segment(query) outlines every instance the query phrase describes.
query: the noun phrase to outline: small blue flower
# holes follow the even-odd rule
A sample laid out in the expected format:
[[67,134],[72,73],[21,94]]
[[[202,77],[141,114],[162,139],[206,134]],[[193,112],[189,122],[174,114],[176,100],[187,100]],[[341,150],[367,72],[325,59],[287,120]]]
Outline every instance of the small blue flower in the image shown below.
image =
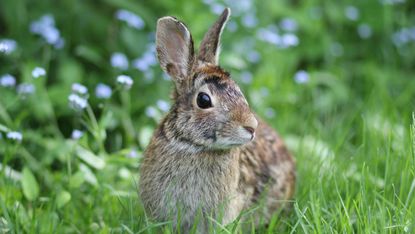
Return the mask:
[[6,74],[0,77],[0,86],[5,87],[14,87],[16,85],[16,81],[15,77],[9,74]]
[[402,4],[406,2],[406,0],[380,0],[381,3],[385,5],[389,5]]
[[228,31],[233,32],[237,31],[238,29],[238,25],[234,20],[230,20],[227,24],[227,27],[226,27]]
[[350,5],[345,8],[345,14],[346,18],[347,18],[352,21],[354,21],[358,20],[359,16],[359,10],[354,6],[353,6]]
[[294,76],[294,79],[296,83],[301,84],[307,83],[309,80],[309,75],[306,71],[302,70],[300,70],[296,72]]
[[35,67],[32,71],[32,77],[35,79],[39,78],[39,77],[47,75],[46,74],[46,72],[44,68],[40,67]]
[[6,136],[9,139],[13,141],[20,142],[23,140],[23,136],[21,132],[13,131],[11,131],[7,133]]
[[84,96],[88,94],[88,88],[83,85],[78,83],[74,83],[71,88],[73,93],[78,94],[82,96]]
[[130,11],[126,10],[118,10],[115,14],[115,15],[118,20],[126,22],[129,26],[137,29],[141,29],[144,28],[145,24],[141,17]]
[[371,37],[372,33],[372,28],[367,24],[360,24],[357,29],[359,36],[363,39],[367,39]]
[[151,117],[149,118],[153,118],[157,116],[158,114],[158,112],[156,108],[152,106],[150,106],[146,108],[145,112],[146,116]]
[[101,83],[100,83],[96,86],[95,93],[96,97],[100,99],[107,99],[111,97],[112,93],[112,91],[111,87],[105,84]]
[[76,129],[74,129],[71,134],[71,138],[74,140],[77,140],[81,138],[84,134],[84,132],[80,130]]
[[157,106],[161,111],[165,112],[169,111],[170,108],[170,104],[164,100],[158,100],[157,102]]
[[64,43],[64,39],[60,36],[60,32],[55,26],[55,21],[53,16],[48,14],[43,16],[38,20],[37,21],[33,21],[30,25],[30,31],[35,34],[40,35],[48,44],[52,45],[56,48],[63,48]]
[[275,117],[275,110],[272,108],[269,107],[265,109],[265,115],[266,117],[271,118]]
[[291,33],[286,33],[288,34],[285,34],[281,37],[282,41],[282,46],[283,48],[297,46],[299,44],[299,40],[297,36],[296,35]]
[[127,57],[125,54],[118,52],[116,52],[112,54],[111,59],[111,63],[112,67],[117,68],[121,70],[125,70],[128,69],[129,65],[129,62]]
[[267,97],[269,94],[269,89],[266,87],[261,87],[260,89],[260,93],[263,97]]
[[290,18],[284,18],[280,23],[280,27],[284,30],[288,32],[293,32],[297,31],[298,28],[298,24],[297,23],[294,19]]
[[210,5],[211,12],[212,12],[217,15],[220,15],[222,13],[225,8],[222,4],[216,3],[214,3]]
[[257,37],[261,40],[272,44],[279,45],[281,42],[281,38],[276,29],[260,28],[257,33]]
[[10,54],[16,50],[17,46],[17,42],[11,39],[3,39],[1,40],[0,41],[0,53],[3,53],[7,55]]
[[17,93],[24,96],[29,95],[34,93],[36,89],[34,85],[30,83],[22,83],[17,86]]
[[131,77],[126,75],[119,75],[117,78],[117,83],[123,87],[123,88],[127,90],[130,89],[133,84],[133,81]]
[[259,52],[255,50],[250,50],[252,51],[249,51],[247,55],[247,59],[249,62],[256,63],[260,61],[261,57],[260,53]]
[[87,106],[88,104],[87,99],[84,98],[76,94],[70,94],[68,98],[70,107],[76,111],[80,111],[84,110]]
[[245,14],[242,18],[242,23],[245,27],[249,28],[253,28],[254,27],[258,24],[258,20],[254,13],[247,13],[249,14]]
[[131,150],[126,156],[129,158],[138,158],[139,156],[139,155],[136,149],[131,149]]
[[250,84],[252,81],[253,76],[252,73],[249,72],[249,71],[245,71],[241,73],[240,78],[241,76],[241,81],[246,84]]
[[343,54],[343,48],[342,44],[338,43],[339,42],[335,42],[333,43],[332,43],[329,49],[330,49],[330,52],[333,56],[338,57],[342,56]]

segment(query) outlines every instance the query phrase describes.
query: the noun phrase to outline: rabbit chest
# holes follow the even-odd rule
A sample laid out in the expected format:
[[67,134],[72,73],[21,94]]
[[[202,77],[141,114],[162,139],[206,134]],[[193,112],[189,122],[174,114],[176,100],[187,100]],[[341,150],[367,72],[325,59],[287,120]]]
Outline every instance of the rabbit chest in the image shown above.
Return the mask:
[[230,152],[223,154],[206,154],[202,153],[194,154],[185,153],[187,152],[170,154],[166,152],[152,152],[155,154],[145,158],[142,169],[146,172],[142,173],[141,183],[150,185],[152,186],[141,186],[150,190],[140,191],[144,204],[151,212],[153,216],[163,219],[177,218],[178,212],[182,221],[188,219],[188,223],[193,223],[193,218],[197,216],[199,211],[204,215],[220,218],[226,223],[234,219],[243,208],[243,195],[238,192],[239,172],[239,164],[238,155]]

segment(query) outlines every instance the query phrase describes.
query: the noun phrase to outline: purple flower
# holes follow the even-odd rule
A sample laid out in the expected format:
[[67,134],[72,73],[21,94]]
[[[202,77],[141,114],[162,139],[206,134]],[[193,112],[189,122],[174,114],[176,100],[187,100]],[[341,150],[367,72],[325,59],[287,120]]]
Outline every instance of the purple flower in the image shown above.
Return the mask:
[[245,14],[242,18],[242,23],[245,27],[249,28],[253,28],[254,27],[258,24],[258,20],[254,13],[247,13],[249,14]]
[[129,66],[129,62],[126,55],[122,53],[118,52],[116,52],[112,54],[111,59],[111,63],[112,67],[119,68],[117,69],[124,70],[128,69]]
[[299,44],[299,40],[297,36],[295,34],[289,33],[287,34],[285,34],[281,37],[282,41],[282,46],[283,48],[288,47],[297,46]]
[[39,78],[39,77],[47,75],[46,74],[46,72],[44,68],[40,67],[35,67],[32,71],[32,77],[35,79]]
[[360,24],[357,29],[359,35],[362,39],[366,39],[370,38],[372,34],[372,30],[370,26],[367,24]]
[[151,117],[149,118],[153,118],[157,116],[158,114],[156,108],[155,108],[151,106],[150,106],[146,108],[145,112],[146,116]]
[[359,17],[359,10],[354,6],[353,6],[350,5],[345,8],[345,15],[349,20],[356,21]]
[[293,32],[297,31],[298,27],[298,25],[296,21],[294,19],[290,18],[284,18],[280,23],[280,27],[284,30],[289,32]]
[[170,107],[170,104],[167,102],[163,100],[158,100],[157,103],[157,107],[164,112],[165,112],[169,111]]
[[22,83],[17,86],[17,93],[24,96],[29,95],[34,93],[36,89],[34,85],[30,83]]
[[294,76],[294,79],[296,83],[301,84],[307,83],[309,80],[309,75],[306,71],[302,70],[300,70],[296,72]]
[[77,140],[81,138],[84,134],[84,132],[80,130],[76,129],[74,129],[71,134],[71,138],[74,140]]
[[0,53],[3,53],[7,55],[10,54],[16,50],[17,46],[17,42],[11,39],[3,39],[1,40],[0,41]]
[[5,87],[14,87],[16,85],[16,81],[15,77],[9,74],[6,74],[0,77],[0,86]]
[[249,71],[245,71],[241,73],[240,78],[241,76],[241,81],[246,84],[250,84],[252,81],[252,77],[253,77],[252,73],[248,72]]
[[70,107],[75,110],[77,111],[81,111],[85,109],[86,108],[88,104],[87,99],[86,99],[82,97],[77,94],[70,94],[68,98]]
[[131,77],[126,75],[119,75],[117,78],[117,83],[123,87],[123,88],[127,90],[130,89],[133,84],[133,81]]
[[22,133],[15,131],[11,131],[7,133],[6,136],[9,139],[13,141],[20,142],[24,139],[23,138]]
[[100,83],[96,86],[95,93],[96,97],[100,99],[106,99],[110,98],[112,94],[112,90],[110,86]]
[[39,20],[35,21],[33,21],[30,25],[30,31],[35,34],[40,35],[47,43],[52,45],[56,48],[62,48],[64,44],[64,39],[60,36],[60,32],[59,31],[55,26],[55,21],[53,16],[51,15],[43,15]]
[[126,10],[118,10],[115,14],[115,15],[118,20],[126,22],[129,26],[137,29],[141,29],[144,28],[145,24],[141,17],[130,11]]
[[72,87],[72,92],[79,95],[84,96],[88,94],[88,89],[84,85],[77,83],[73,83],[71,89]]

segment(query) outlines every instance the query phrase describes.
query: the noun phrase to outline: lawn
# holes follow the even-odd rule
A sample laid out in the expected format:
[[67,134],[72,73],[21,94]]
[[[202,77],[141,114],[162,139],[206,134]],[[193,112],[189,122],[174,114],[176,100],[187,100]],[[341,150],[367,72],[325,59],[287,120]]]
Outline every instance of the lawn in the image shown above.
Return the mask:
[[269,225],[255,230],[252,221],[243,218],[227,226],[216,225],[219,233],[415,233],[415,3],[407,0],[339,1],[256,1],[251,0],[151,1],[107,0],[101,1],[4,0],[0,2],[0,233],[172,233],[171,223],[157,223],[146,217],[137,192],[140,160],[154,128],[170,107],[171,78],[162,73],[155,55],[154,35],[157,18],[171,14],[186,22],[192,33],[197,47],[205,32],[225,6],[232,8],[232,16],[223,35],[220,63],[241,87],[254,110],[277,130],[287,143],[297,162],[297,184],[293,211],[287,216],[275,214]]

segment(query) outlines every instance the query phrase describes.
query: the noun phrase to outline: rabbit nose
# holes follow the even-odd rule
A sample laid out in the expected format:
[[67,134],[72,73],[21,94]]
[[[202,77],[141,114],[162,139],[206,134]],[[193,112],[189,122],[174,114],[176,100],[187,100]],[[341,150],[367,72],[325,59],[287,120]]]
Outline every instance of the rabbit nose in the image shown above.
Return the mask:
[[255,129],[251,127],[247,126],[244,126],[244,129],[248,131],[249,133],[253,135],[255,133]]
[[252,136],[253,139],[255,132],[255,131],[258,125],[258,122],[254,116],[252,114],[252,116],[246,123],[243,127],[244,127],[244,129],[248,131]]

